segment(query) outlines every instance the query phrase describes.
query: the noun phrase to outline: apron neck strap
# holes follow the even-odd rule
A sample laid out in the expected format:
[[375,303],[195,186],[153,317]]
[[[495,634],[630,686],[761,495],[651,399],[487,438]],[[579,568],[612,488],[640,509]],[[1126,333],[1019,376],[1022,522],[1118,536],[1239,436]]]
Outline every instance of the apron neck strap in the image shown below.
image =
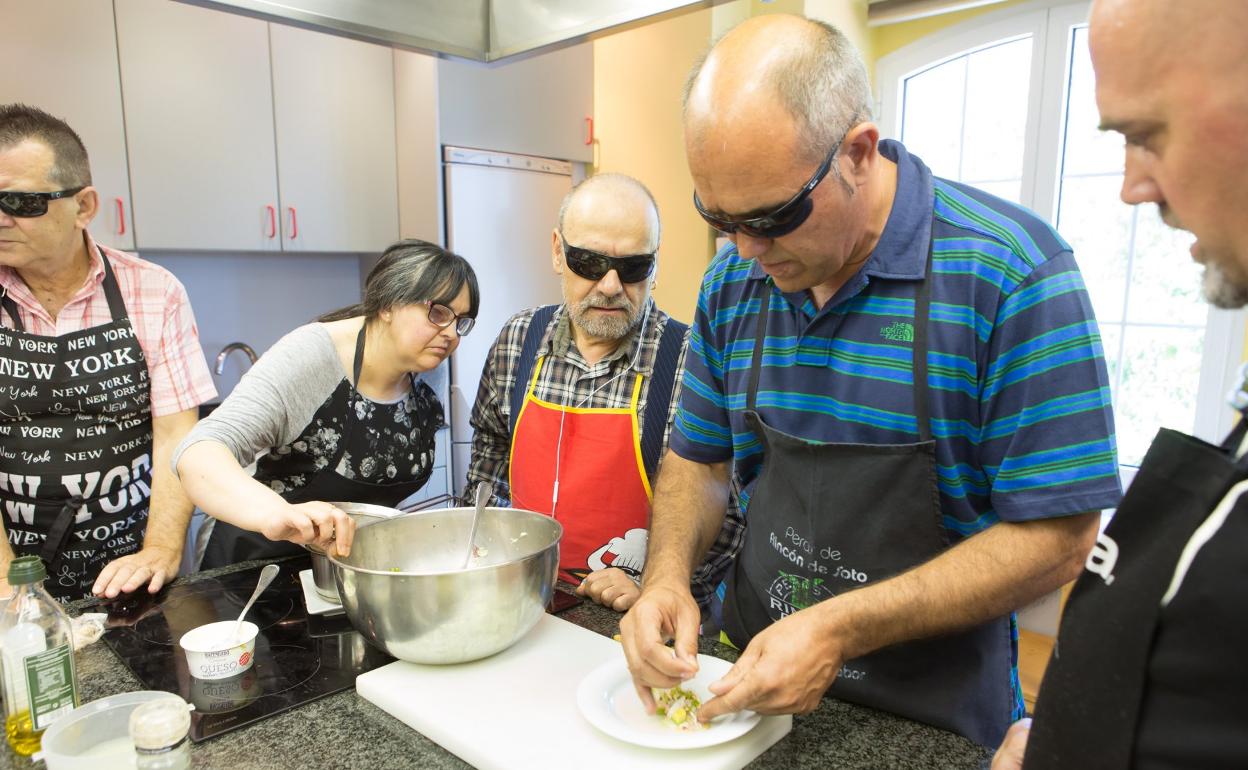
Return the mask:
[[[97,248],[105,273],[103,285],[112,320],[116,321],[128,318],[128,312],[126,308],[113,270],[109,261],[102,251]],[[0,305],[10,317],[14,330],[25,332],[25,327],[20,318],[17,304],[8,294],[6,289],[0,286]]]
[[352,383],[353,387],[358,387],[359,380],[361,375],[365,348],[367,321],[366,319],[357,335],[353,362]]
[[14,330],[19,331],[25,331],[24,325],[20,318],[17,305],[13,299],[8,296],[6,287],[0,286],[0,304],[10,317]]
[[[917,289],[914,311],[914,325],[912,347],[912,363],[917,431],[920,442],[932,440],[927,353],[928,324],[930,312],[932,261],[932,243],[930,239],[924,278]],[[747,410],[756,411],[756,402],[762,366],[762,358],[766,335],[772,287],[765,282],[758,319],[755,326],[755,336],[747,394]]]
[[924,279],[918,288],[915,299],[912,356],[913,385],[917,433],[921,442],[926,442],[932,439],[928,374],[928,332],[932,279],[933,243],[929,240]]
[[97,252],[101,259],[105,273],[103,286],[113,321],[118,321],[128,318],[128,312],[124,304],[116,278],[110,262],[103,252],[97,246]]
[[764,282],[764,288],[759,315],[756,322],[756,329],[747,394],[747,410],[756,411],[756,401],[762,366],[762,356],[765,343],[772,286]]

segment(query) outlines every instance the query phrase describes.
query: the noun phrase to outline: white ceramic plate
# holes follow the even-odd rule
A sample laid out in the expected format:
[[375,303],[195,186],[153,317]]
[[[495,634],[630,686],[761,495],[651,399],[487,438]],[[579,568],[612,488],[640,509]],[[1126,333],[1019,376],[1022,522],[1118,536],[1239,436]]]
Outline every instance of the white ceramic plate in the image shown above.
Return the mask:
[[[754,712],[746,711],[724,716],[704,729],[685,731],[674,728],[659,716],[647,714],[633,686],[626,661],[622,655],[591,671],[580,683],[577,693],[578,705],[583,716],[597,729],[616,739],[641,746],[666,749],[694,749],[725,743],[746,733],[759,723],[761,716]],[[722,677],[733,665],[727,661],[705,655],[698,655],[699,673],[683,684],[704,702],[710,699],[709,685]]]

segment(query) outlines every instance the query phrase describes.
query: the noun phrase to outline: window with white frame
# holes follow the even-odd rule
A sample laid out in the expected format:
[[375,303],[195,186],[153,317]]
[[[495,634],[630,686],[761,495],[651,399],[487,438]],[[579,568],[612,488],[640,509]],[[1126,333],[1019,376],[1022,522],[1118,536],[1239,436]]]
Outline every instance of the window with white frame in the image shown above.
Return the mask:
[[1138,465],[1158,428],[1165,426],[1217,441],[1235,418],[1222,396],[1236,384],[1247,313],[1211,309],[1200,296],[1200,271],[1187,254],[1192,237],[1162,224],[1155,206],[1130,207],[1117,197],[1122,183],[1123,143],[1118,135],[1099,131],[1085,21],[1089,4],[1037,0],[950,28],[879,60],[876,71],[883,135],[898,137],[940,177],[964,182],[1028,207],[1052,222],[1072,246],[1088,289],[1102,334],[1111,383],[1121,465],[1126,469]]

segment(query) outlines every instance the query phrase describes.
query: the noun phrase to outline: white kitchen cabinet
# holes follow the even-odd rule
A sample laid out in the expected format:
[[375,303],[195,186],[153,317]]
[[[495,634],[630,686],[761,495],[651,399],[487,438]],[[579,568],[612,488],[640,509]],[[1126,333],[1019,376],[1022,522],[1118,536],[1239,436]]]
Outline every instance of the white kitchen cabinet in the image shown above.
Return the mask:
[[120,82],[118,74],[116,38],[111,4],[97,0],[59,0],[55,3],[40,3],[27,0],[0,0],[0,22],[9,33],[4,36],[5,77],[0,78],[0,103],[20,102],[35,106],[66,121],[80,136],[88,151],[93,181],[100,198],[100,211],[89,230],[99,243],[118,248],[131,250],[134,246]]
[[279,250],[281,245],[267,22],[164,0],[114,0],[138,247],[162,249]]
[[270,32],[278,176],[282,210],[284,249],[294,251],[379,252],[396,240],[399,233],[393,51],[389,48],[273,23]]
[[439,116],[442,144],[447,145],[526,154],[570,160],[593,162],[593,146],[588,144],[593,110],[593,43],[584,43],[516,61],[492,64],[444,60],[439,61]]
[[395,49],[395,95],[398,183],[400,237],[420,239],[443,244],[442,179],[442,155],[439,137],[438,114],[438,60],[432,56]]

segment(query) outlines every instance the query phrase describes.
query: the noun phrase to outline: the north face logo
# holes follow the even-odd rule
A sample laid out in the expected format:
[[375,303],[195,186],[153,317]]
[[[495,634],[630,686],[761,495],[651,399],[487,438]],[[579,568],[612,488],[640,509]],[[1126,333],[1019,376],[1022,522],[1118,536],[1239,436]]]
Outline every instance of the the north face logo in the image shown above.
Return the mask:
[[880,329],[880,334],[883,339],[894,341],[907,342],[913,342],[914,338],[914,329],[912,324],[898,321],[891,324]]

